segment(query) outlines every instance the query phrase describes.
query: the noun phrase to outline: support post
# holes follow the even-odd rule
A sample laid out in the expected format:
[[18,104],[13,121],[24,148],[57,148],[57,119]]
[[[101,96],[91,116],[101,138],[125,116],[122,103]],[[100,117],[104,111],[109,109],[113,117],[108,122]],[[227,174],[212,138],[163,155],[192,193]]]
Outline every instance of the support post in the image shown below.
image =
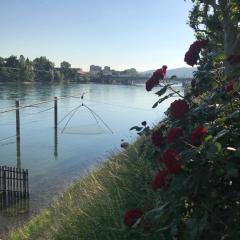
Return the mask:
[[19,100],[16,100],[16,139],[17,161],[17,168],[21,168],[21,159],[20,144],[20,113],[19,109],[20,103],[19,105]]
[[54,97],[54,155],[56,159],[58,155],[58,131],[57,133],[58,125],[58,98],[56,97]]
[[21,139],[20,138],[20,117],[19,108],[20,104],[19,106],[19,100],[16,100],[16,134],[17,138]]
[[58,108],[57,110],[58,106],[58,101],[57,97],[54,97],[54,128],[57,129],[58,121]]

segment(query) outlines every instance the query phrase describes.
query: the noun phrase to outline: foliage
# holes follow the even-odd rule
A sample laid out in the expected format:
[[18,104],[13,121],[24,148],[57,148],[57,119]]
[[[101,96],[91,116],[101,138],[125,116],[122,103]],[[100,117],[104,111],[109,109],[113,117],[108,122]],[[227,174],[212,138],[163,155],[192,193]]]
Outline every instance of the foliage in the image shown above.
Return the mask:
[[[235,70],[239,63],[238,52],[232,52],[231,68],[229,68],[229,62],[225,60],[229,53],[226,49],[229,45],[231,38],[228,34],[232,34],[239,26],[239,6],[239,2],[233,1],[207,1],[194,1],[194,6],[190,16],[190,24],[195,31],[198,39],[191,47],[187,56],[190,65],[196,64],[201,50],[201,56],[199,70],[195,75],[191,85],[191,92],[184,96],[180,96],[174,90],[172,94],[177,94],[183,99],[173,102],[167,112],[167,117],[160,125],[164,124],[164,129],[158,128],[159,144],[153,144],[152,155],[157,155],[157,162],[159,166],[152,175],[153,180],[150,185],[155,192],[158,188],[159,199],[153,208],[138,220],[140,229],[141,223],[148,219],[152,224],[149,235],[159,232],[159,239],[240,239],[240,204],[239,200],[240,194],[239,174],[240,168],[240,150],[239,139],[240,135],[239,92],[239,76]],[[152,106],[155,107],[172,95],[165,95],[167,89],[173,90],[170,85],[163,81],[164,87],[156,93],[161,98]],[[181,129],[181,137],[172,138],[172,142],[167,141],[170,132],[176,132],[176,128]],[[199,49],[198,44],[203,42],[207,44],[205,49]],[[152,129],[152,136],[157,140],[156,130]],[[232,31],[227,31],[226,24],[231,27]]]
[[70,62],[63,61],[60,68],[56,68],[53,63],[44,56],[36,58],[32,61],[26,58],[22,55],[18,57],[13,55],[11,57],[5,58],[0,57],[0,81],[7,82],[59,82],[68,81],[85,82],[90,80],[84,76],[80,75],[76,68],[71,68]]

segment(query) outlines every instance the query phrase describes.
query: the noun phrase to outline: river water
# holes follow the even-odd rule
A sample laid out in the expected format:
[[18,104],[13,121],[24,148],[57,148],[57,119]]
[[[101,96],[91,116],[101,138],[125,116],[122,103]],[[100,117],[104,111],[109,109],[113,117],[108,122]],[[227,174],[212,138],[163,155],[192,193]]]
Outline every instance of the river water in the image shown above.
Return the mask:
[[[0,212],[0,233],[13,226],[19,225],[25,220],[50,204],[54,197],[76,178],[82,176],[99,162],[104,161],[111,153],[119,151],[121,140],[132,142],[137,137],[136,133],[128,130],[133,126],[145,121],[151,126],[157,123],[163,116],[170,103],[174,98],[169,99],[153,110],[152,106],[158,98],[153,92],[146,92],[144,86],[134,86],[91,84],[78,84],[74,83],[53,85],[47,84],[28,84],[0,83],[0,111],[15,106],[15,100],[19,99],[21,105],[28,105],[43,101],[51,100],[55,97],[68,97],[58,100],[58,120],[62,120],[70,111],[84,103],[86,107],[80,107],[70,119],[70,115],[60,124],[56,135],[54,128],[54,114],[52,101],[35,107],[26,108],[20,111],[21,138],[20,149],[16,148],[16,138],[15,111],[0,114],[0,166],[28,168],[29,172],[30,200],[23,208]],[[85,92],[84,99],[72,97],[71,96],[80,95]]]

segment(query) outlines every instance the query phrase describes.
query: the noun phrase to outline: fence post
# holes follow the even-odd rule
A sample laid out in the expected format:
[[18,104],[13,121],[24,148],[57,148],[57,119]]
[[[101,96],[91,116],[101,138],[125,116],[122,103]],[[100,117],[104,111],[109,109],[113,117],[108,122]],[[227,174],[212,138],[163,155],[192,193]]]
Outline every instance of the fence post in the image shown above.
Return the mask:
[[6,171],[5,166],[1,169],[3,170],[2,175],[2,181],[3,185],[2,183],[3,187],[3,199],[2,197],[3,201],[3,208],[7,207],[6,206],[6,199],[7,195],[6,197],[7,193],[6,180]]

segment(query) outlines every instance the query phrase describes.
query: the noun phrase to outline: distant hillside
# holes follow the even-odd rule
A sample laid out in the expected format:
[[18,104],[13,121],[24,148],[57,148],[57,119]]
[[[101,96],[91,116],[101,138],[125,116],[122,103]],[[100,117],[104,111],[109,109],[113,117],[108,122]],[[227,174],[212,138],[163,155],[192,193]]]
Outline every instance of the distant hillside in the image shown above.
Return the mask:
[[[167,77],[171,77],[171,76],[175,75],[179,78],[189,78],[193,77],[193,72],[197,70],[197,68],[192,68],[185,67],[181,68],[171,69],[167,70]],[[144,75],[147,76],[153,75],[151,74],[156,70],[150,70],[140,73]]]

